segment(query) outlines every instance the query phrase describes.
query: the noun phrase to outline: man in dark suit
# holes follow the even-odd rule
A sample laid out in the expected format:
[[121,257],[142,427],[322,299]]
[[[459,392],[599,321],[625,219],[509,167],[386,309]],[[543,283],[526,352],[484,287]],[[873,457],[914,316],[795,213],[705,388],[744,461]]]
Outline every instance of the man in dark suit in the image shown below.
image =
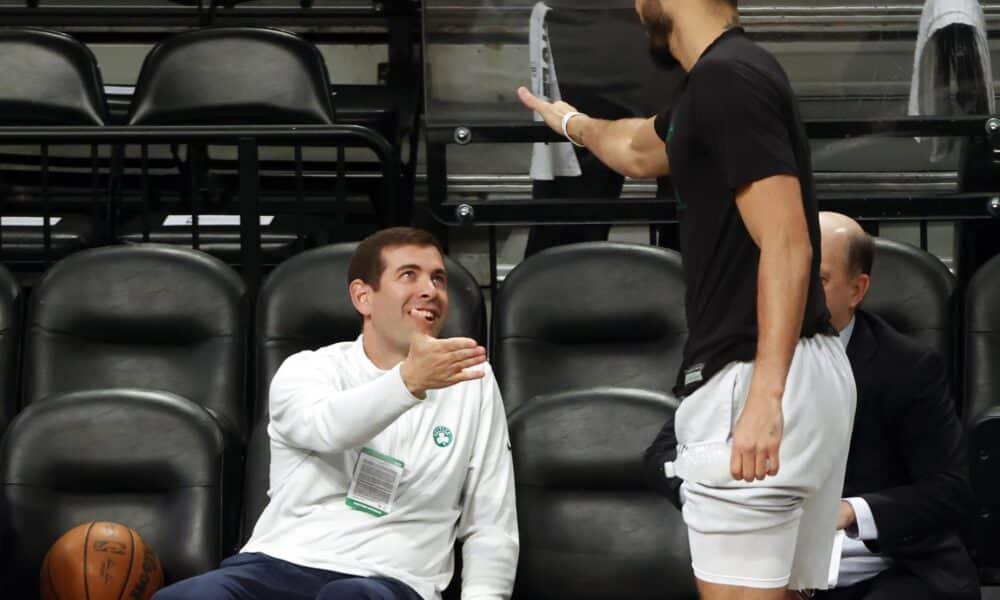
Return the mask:
[[[892,329],[883,319],[857,308],[868,291],[874,251],[872,240],[853,219],[835,213],[820,213],[822,249],[820,273],[833,325],[846,345],[858,389],[858,401],[838,527],[844,531],[838,572],[829,590],[818,592],[815,597],[836,600],[929,599],[944,600],[972,600],[980,598],[976,569],[956,532],[972,505],[972,493],[965,473],[966,451],[962,429],[947,384],[944,363],[937,354]],[[680,480],[665,478],[663,464],[676,456],[673,422],[669,420],[645,454],[646,475],[652,486],[680,507]]]

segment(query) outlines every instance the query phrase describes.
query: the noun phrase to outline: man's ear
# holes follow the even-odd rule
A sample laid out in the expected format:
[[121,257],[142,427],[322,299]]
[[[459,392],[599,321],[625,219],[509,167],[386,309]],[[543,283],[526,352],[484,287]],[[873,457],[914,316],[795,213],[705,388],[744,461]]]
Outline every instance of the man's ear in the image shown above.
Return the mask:
[[371,314],[371,295],[373,291],[371,287],[361,279],[355,279],[350,282],[349,287],[349,292],[353,306],[357,312],[366,317]]
[[854,288],[853,295],[851,302],[851,308],[854,309],[861,303],[867,294],[870,288],[870,284],[871,280],[870,275],[862,273],[855,278],[853,284]]

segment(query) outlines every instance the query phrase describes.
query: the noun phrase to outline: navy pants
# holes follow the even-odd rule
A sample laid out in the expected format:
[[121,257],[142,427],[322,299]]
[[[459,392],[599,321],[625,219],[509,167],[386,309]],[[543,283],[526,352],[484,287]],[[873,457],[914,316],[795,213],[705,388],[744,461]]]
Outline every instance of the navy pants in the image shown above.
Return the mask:
[[362,577],[300,566],[259,553],[240,553],[221,562],[219,569],[175,583],[154,594],[153,600],[270,600],[278,598],[285,600],[421,600],[420,596],[410,587],[398,580],[384,577]]

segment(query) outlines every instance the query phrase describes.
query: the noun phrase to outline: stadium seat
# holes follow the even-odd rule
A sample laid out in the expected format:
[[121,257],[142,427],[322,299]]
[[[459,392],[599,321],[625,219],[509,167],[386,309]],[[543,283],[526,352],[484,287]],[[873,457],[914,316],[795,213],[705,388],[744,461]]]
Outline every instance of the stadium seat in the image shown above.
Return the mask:
[[[129,125],[204,125],[333,124],[334,116],[326,66],[317,48],[297,35],[270,28],[206,28],[173,36],[157,45],[145,59],[133,94],[128,121]],[[200,224],[198,248],[231,262],[238,262],[241,249],[237,205],[224,201],[211,212],[230,213],[229,222],[206,226]],[[265,262],[275,265],[295,252],[299,240],[294,226],[279,214],[277,218],[261,227],[261,252]],[[187,202],[160,210],[150,217],[151,229],[148,241],[188,245],[192,243],[191,226],[169,225],[170,213],[190,213],[196,206],[192,197]],[[191,180],[191,190],[181,194],[200,194],[211,166],[204,146],[192,145],[184,168]],[[142,241],[142,226],[134,210],[128,211],[120,239],[132,243]],[[203,205],[198,213],[207,212]]]
[[104,125],[108,119],[100,72],[94,56],[87,47],[70,36],[61,32],[32,28],[0,30],[0,125]]
[[599,388],[535,397],[510,413],[509,424],[515,472],[520,540],[520,553],[514,598],[594,600],[676,600],[697,598],[684,523],[679,512],[645,486],[641,459],[644,449],[676,407],[676,399],[650,391]]
[[247,403],[244,388],[248,300],[245,287],[237,274],[216,259],[191,249],[151,245],[134,247],[107,247],[80,252],[56,264],[42,277],[32,295],[27,320],[22,399],[25,406],[60,392],[126,387],[175,393],[207,409],[236,444],[244,442],[248,433]]
[[[258,298],[255,348],[257,375],[258,417],[247,450],[244,498],[245,504],[243,540],[248,538],[256,521],[267,502],[268,472],[270,457],[266,427],[267,413],[267,394],[271,378],[285,358],[299,351],[355,339],[360,334],[360,318],[354,310],[347,292],[347,275],[348,265],[356,244],[342,243],[307,251],[283,263],[272,272],[261,288]],[[442,337],[465,336],[485,342],[485,309],[480,289],[471,274],[456,262],[446,257],[450,309]]]
[[129,125],[307,124],[333,124],[333,112],[325,63],[316,47],[296,35],[275,29],[259,28],[206,28],[176,35],[159,44],[147,55],[138,79],[130,110]]
[[979,505],[973,530],[973,548],[975,558],[980,567],[994,573],[989,579],[993,583],[1000,583],[1000,520],[1000,479],[997,475],[1000,464],[1000,370],[996,367],[1000,361],[1000,283],[1000,257],[995,257],[982,266],[971,279],[966,295],[964,327],[964,420],[970,432],[971,478],[974,491]]
[[964,323],[964,382],[966,423],[972,424],[1000,404],[1000,370],[996,369],[1000,356],[1000,272],[1000,256],[983,265],[973,277],[966,292]]
[[22,298],[21,289],[7,269],[0,265],[0,396],[0,436],[17,411],[17,391],[19,362],[22,337]]
[[678,253],[648,246],[598,242],[555,247],[530,257],[511,272],[498,293],[493,310],[492,360],[508,411],[515,467],[521,547],[515,596],[522,598],[696,598],[685,529],[679,512],[648,488],[642,475],[642,453],[677,406],[671,394],[686,335],[683,276]]
[[26,408],[11,424],[0,451],[0,472],[3,486],[0,530],[7,530],[4,542],[5,597],[31,600],[37,597],[42,558],[56,539],[78,524],[96,520],[120,522],[137,530],[161,559],[167,583],[214,568],[222,557],[223,515],[220,499],[226,476],[238,459],[226,451],[223,432],[208,412],[189,401],[169,393],[121,389],[69,393],[41,400]]
[[538,396],[597,387],[631,388],[665,393],[673,388],[686,336],[685,293],[679,253],[654,247],[616,243],[594,242],[553,248],[531,257],[514,269],[506,279],[495,300],[493,314],[492,360],[508,412]]
[[[100,72],[94,56],[86,46],[66,34],[45,29],[24,28],[20,29],[0,29],[0,126],[40,126],[105,125],[108,115]],[[48,173],[48,198],[42,198],[41,153],[36,149],[28,150],[21,147],[8,151],[18,155],[19,162],[33,163],[30,167],[6,168],[0,175],[0,204],[4,207],[0,233],[0,250],[8,264],[49,262],[103,240],[102,228],[94,222],[95,215],[106,214],[107,190],[86,189],[94,183],[90,179],[74,192],[73,187],[60,186],[68,174],[52,170]],[[50,251],[45,251],[43,205],[47,201],[50,207]]]
[[955,366],[955,324],[953,298],[956,287],[956,279],[937,257],[914,246],[876,237],[871,289],[860,307],[883,318],[898,331],[935,350],[943,356],[953,373]]
[[245,472],[243,482],[243,507],[241,519],[240,542],[233,550],[237,550],[248,541],[256,523],[268,502],[270,455],[269,437],[267,431],[268,421],[266,417],[259,420],[252,430],[245,454]]

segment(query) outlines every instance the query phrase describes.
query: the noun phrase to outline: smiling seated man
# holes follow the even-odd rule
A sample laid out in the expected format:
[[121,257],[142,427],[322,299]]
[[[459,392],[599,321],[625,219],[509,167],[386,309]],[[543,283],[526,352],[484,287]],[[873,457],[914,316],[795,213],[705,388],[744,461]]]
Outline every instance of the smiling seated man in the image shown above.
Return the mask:
[[154,600],[268,600],[430,600],[439,598],[452,576],[454,542],[463,540],[462,598],[467,599],[506,599],[511,595],[518,553],[513,471],[503,404],[483,348],[470,338],[437,339],[448,313],[447,275],[440,246],[429,233],[413,228],[392,228],[376,233],[359,244],[349,266],[348,283],[351,300],[362,320],[362,334],[355,340],[295,354],[282,363],[270,386],[270,499],[244,549],[213,571],[175,584],[159,592]]

